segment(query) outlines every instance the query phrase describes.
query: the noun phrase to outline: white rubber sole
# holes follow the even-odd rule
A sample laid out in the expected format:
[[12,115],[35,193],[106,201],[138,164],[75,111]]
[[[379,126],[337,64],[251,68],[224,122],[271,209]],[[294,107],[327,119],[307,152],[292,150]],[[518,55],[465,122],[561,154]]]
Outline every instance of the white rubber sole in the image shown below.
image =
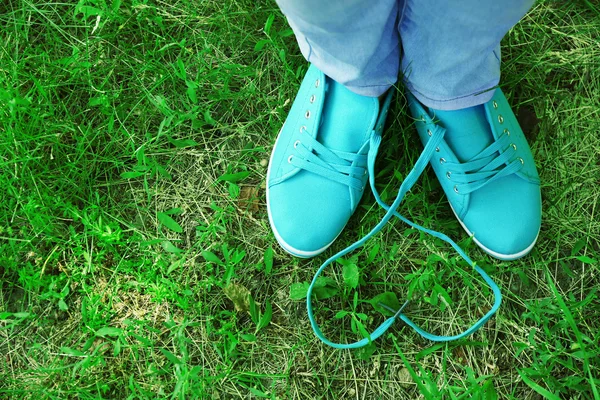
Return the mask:
[[505,261],[510,261],[518,259],[523,257],[527,255],[533,248],[536,243],[539,236],[540,231],[539,230],[534,240],[528,247],[521,251],[517,253],[511,254],[504,254],[496,252],[488,248],[478,241],[474,234],[469,230],[458,216],[451,204],[449,203],[452,210],[457,219],[462,227],[466,232],[480,248],[490,255],[498,259]]
[[272,159],[276,149],[279,137],[285,125],[285,122],[279,132],[269,160],[266,181],[266,196],[268,217],[271,228],[277,241],[283,250],[294,256],[301,258],[310,258],[318,255],[326,250],[337,238],[341,232],[329,243],[318,249],[309,251],[297,249],[287,243],[281,236],[277,230],[273,221],[271,212],[269,192],[269,185],[272,163]]

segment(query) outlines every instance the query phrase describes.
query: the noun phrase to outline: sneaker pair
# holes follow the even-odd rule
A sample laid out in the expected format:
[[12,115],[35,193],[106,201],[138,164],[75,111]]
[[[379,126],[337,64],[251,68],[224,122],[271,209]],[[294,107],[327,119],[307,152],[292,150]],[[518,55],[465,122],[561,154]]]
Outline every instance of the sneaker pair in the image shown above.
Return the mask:
[[430,340],[451,340],[471,333],[482,325],[500,306],[500,291],[491,279],[451,240],[443,234],[423,228],[406,219],[396,211],[405,194],[417,180],[426,166],[430,163],[459,222],[479,247],[492,256],[502,260],[513,260],[529,254],[537,239],[541,222],[540,182],[532,154],[522,131],[502,91],[497,88],[491,100],[482,105],[455,111],[429,110],[408,92],[408,105],[424,148],[412,171],[406,177],[393,204],[389,206],[382,201],[374,185],[374,165],[393,91],[389,91],[381,105],[378,99],[355,94],[311,65],[308,70],[272,152],[267,175],[267,205],[269,220],[276,239],[284,250],[295,256],[306,258],[320,254],[332,244],[344,228],[357,206],[369,181],[376,200],[387,212],[381,222],[361,240],[327,260],[316,273],[307,296],[309,318],[317,336],[326,343],[338,348],[358,347],[368,343],[367,339],[348,345],[339,345],[324,338],[312,316],[311,293],[316,279],[327,265],[361,245],[379,230],[394,216],[415,227],[447,241],[469,262],[492,288],[496,299],[492,309],[463,334],[454,337],[436,336],[423,331],[398,311],[395,316],[382,325],[369,339],[375,339],[398,317]]
[[[275,236],[282,248],[294,256],[306,258],[320,254],[334,242],[356,209],[368,182],[367,159],[375,156],[371,138],[381,135],[392,96],[390,89],[381,106],[378,99],[355,94],[311,65],[274,146],[267,174],[267,205],[269,220]],[[479,247],[492,256],[502,260],[514,260],[530,253],[537,239],[541,222],[540,182],[531,151],[515,117],[501,90],[497,88],[492,99],[483,105],[455,111],[443,111],[428,109],[407,92],[410,112],[415,119],[418,133],[424,145],[430,140],[435,130],[445,130],[444,138],[429,161],[460,224]]]

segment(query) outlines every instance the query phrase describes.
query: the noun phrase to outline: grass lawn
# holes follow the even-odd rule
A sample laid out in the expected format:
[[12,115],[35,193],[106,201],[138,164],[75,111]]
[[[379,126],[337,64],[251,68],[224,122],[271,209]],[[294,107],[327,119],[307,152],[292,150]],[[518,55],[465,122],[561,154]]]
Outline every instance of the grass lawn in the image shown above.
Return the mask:
[[[540,238],[531,255],[512,263],[493,260],[472,244],[453,215],[433,174],[429,169],[406,198],[400,210],[414,221],[452,236],[499,283],[505,299],[499,313],[471,338],[445,344],[430,343],[399,322],[372,346],[356,351],[336,351],[317,340],[309,325],[301,290],[325,258],[367,233],[383,215],[370,192],[333,248],[314,260],[297,260],[279,248],[269,228],[265,202],[265,179],[270,151],[307,67],[289,27],[273,1],[227,0],[86,0],[74,1],[2,0],[0,14],[0,398],[57,399],[221,399],[254,398],[289,399],[393,399],[437,398],[600,399],[600,61],[600,5],[594,0],[542,1],[503,39],[503,87],[529,139],[541,176],[544,214]],[[383,292],[393,292],[401,302],[411,297],[406,315],[436,334],[456,334],[490,309],[491,293],[448,245],[395,221],[345,262],[358,272],[358,281],[344,281],[340,263],[328,271],[323,293],[336,295],[316,302],[317,316],[326,334],[338,342],[360,339],[355,318],[371,330],[385,318],[368,301]],[[389,203],[416,159],[421,148],[401,91],[394,99],[377,164],[377,185]]]

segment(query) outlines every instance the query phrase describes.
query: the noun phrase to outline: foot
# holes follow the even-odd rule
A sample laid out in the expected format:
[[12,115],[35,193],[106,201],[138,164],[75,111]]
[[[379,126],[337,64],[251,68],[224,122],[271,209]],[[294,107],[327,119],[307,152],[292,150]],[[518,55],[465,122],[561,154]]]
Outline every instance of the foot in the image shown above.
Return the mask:
[[317,255],[329,247],[341,232],[356,209],[367,183],[367,158],[370,148],[370,139],[372,135],[381,133],[391,98],[391,90],[381,108],[378,98],[362,96],[354,93],[327,77],[312,64],[305,77],[287,118],[276,141],[269,164],[267,176],[267,207],[270,224],[277,240],[283,249],[295,256],[307,258]]
[[410,111],[417,120],[416,124],[421,140],[425,144],[434,129],[445,129],[444,139],[431,160],[431,164],[454,212],[466,232],[473,237],[476,244],[489,254],[501,260],[513,260],[524,256],[530,252],[536,242],[541,224],[541,205],[540,182],[532,154],[518,122],[501,90],[497,89],[492,99],[483,105],[455,111],[443,111],[426,108],[408,93]]

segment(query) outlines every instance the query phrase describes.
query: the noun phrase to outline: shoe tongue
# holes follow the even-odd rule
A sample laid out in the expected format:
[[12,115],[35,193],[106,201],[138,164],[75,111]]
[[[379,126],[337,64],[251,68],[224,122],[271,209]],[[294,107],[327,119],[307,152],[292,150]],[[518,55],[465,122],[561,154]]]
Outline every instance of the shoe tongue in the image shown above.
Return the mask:
[[447,131],[444,139],[455,154],[460,162],[468,161],[492,143],[494,140],[489,123],[485,114],[485,110],[483,105],[472,107],[460,110],[446,111],[430,109],[434,120],[439,120],[439,124],[444,127]]
[[373,124],[372,119],[378,114],[378,99],[359,95],[352,92],[342,85],[327,77],[327,87],[320,125],[318,131],[317,140],[329,149],[357,153],[368,138]]

